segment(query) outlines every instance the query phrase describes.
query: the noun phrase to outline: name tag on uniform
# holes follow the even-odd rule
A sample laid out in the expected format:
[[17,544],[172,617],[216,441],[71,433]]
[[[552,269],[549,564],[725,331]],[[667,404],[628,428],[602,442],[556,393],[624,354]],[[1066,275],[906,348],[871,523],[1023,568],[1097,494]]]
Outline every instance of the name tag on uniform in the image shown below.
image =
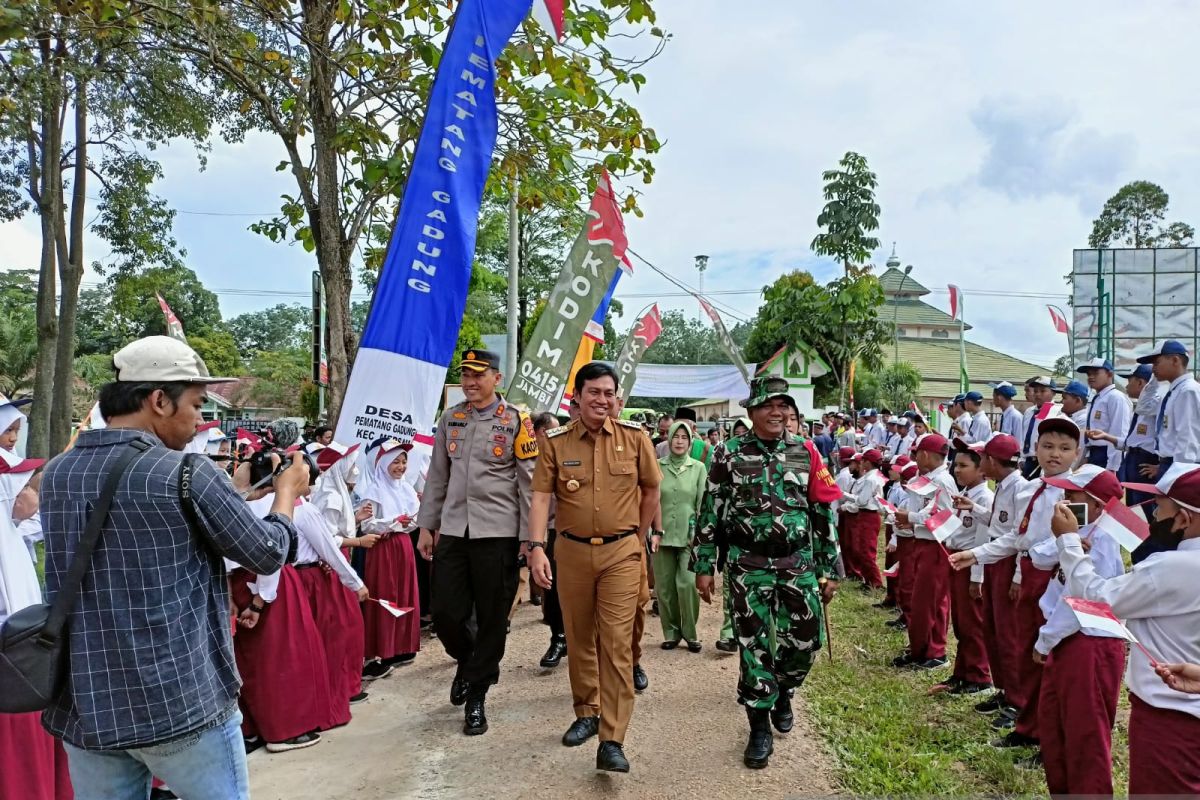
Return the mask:
[[508,445],[508,439],[506,435],[502,433],[494,433],[492,437],[492,441],[501,445]]
[[1099,410],[1095,410],[1093,418],[1098,421],[1102,418],[1102,412]]
[[1139,423],[1136,427],[1136,432],[1140,435],[1144,436],[1148,434],[1148,428],[1147,424],[1143,423]]
[[581,466],[582,461],[578,460],[570,460],[562,462],[562,466],[567,467],[576,467]]

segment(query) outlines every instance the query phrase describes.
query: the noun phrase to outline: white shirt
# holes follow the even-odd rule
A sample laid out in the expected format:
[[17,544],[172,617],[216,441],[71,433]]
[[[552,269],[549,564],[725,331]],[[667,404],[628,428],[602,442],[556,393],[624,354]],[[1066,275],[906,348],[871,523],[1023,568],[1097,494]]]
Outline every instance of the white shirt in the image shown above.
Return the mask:
[[296,564],[324,563],[336,572],[342,585],[356,593],[364,584],[349,564],[335,542],[335,532],[326,519],[311,503],[305,502],[293,511],[293,522],[298,534]]
[[966,428],[966,432],[963,437],[967,443],[986,442],[992,433],[991,421],[981,409],[969,417],[969,422]]
[[1124,451],[1136,447],[1152,453],[1156,452],[1154,439],[1158,416],[1165,391],[1157,379],[1152,377],[1135,402],[1130,423],[1122,433],[1113,432],[1117,439],[1116,448]]
[[1018,443],[1023,444],[1024,420],[1022,414],[1011,404],[1003,410],[1000,419],[1000,433],[1009,435],[1016,439]]
[[943,509],[953,509],[953,496],[958,490],[946,464],[944,463],[924,476],[937,485],[937,492],[923,496],[911,490],[909,492],[909,509],[918,509],[909,513],[909,520],[913,527],[915,538],[937,541],[936,537],[924,524],[932,515]]
[[868,442],[876,446],[882,446],[886,440],[887,436],[886,426],[878,422],[867,425],[864,431],[866,435]]
[[[1067,595],[1065,586],[1055,575],[1049,582],[1038,604],[1046,621],[1040,629],[1035,649],[1043,655],[1047,655],[1062,641],[1081,630],[1086,635],[1113,638],[1113,634],[1094,628],[1081,628],[1077,617],[1064,599]],[[1079,529],[1079,537],[1090,537],[1091,543],[1090,556],[1099,575],[1105,579],[1124,574],[1124,566],[1120,547],[1115,540],[1092,524]],[[1060,560],[1056,538],[1052,538],[1041,541],[1030,549],[1030,557],[1035,567],[1046,570],[1057,569]]]
[[[1012,472],[996,486],[991,512],[988,522],[988,529],[990,540],[995,541],[1006,535],[1010,537],[1009,541],[1014,541],[1020,520],[1019,515],[1025,510],[1020,498],[1025,497],[1026,488],[1029,483],[1018,469]],[[1018,559],[1012,583],[1020,584],[1020,565]],[[980,563],[992,563],[1006,557],[1002,556],[992,561]]]
[[909,455],[913,444],[915,442],[916,436],[911,430],[902,439],[897,449],[897,455]]
[[1158,451],[1160,456],[1188,463],[1200,462],[1200,386],[1189,372],[1172,382],[1166,394],[1161,414],[1161,431],[1158,438]]
[[[1062,499],[1064,491],[1046,484],[1039,478],[1025,484],[1017,493],[1016,506],[1019,512],[1015,517],[1015,526],[990,542],[971,549],[980,564],[994,563],[1012,555],[1026,552],[1038,542],[1052,536],[1050,521],[1056,503]],[[1027,514],[1029,521],[1024,534],[1021,533],[1021,524]],[[1000,499],[993,506],[999,508]]]
[[[994,501],[994,495],[985,481],[976,486],[968,489],[963,494],[975,504],[972,510],[960,510],[956,513],[964,526],[944,542],[945,547],[950,551],[968,550],[991,541],[987,523]],[[982,564],[976,564],[971,567],[970,580],[974,583],[982,583],[984,579],[984,569]]]
[[[1193,538],[1182,541],[1177,550],[1155,553],[1133,567],[1130,573],[1107,579],[1098,574],[1093,562],[1083,551],[1078,534],[1065,534],[1057,539],[1061,566],[1066,575],[1068,589],[1072,595],[1111,604],[1116,616],[1125,620],[1128,628],[1155,658],[1167,663],[1200,663],[1200,593],[1197,589],[1197,578],[1200,574],[1200,539]],[[1171,689],[1155,673],[1146,656],[1136,646],[1130,648],[1125,680],[1130,691],[1155,708],[1175,710],[1200,718],[1200,695],[1182,693]]]
[[850,490],[844,493],[841,509],[851,513],[856,513],[862,511],[877,511],[881,510],[878,500],[882,495],[886,480],[877,468],[870,471],[856,480]]
[[[843,467],[835,477],[835,483],[844,496],[851,491],[855,482],[855,478],[851,474],[848,467]],[[831,505],[831,509],[835,512],[842,509],[842,501],[836,499]]]
[[[1086,428],[1098,429],[1117,437],[1125,436],[1129,427],[1132,410],[1129,399],[1112,384],[1097,392],[1089,403]],[[1120,450],[1105,440],[1086,441],[1086,446],[1104,448],[1107,452],[1106,468],[1115,471],[1120,465],[1122,455]]]
[[1027,408],[1023,415],[1022,434],[1018,440],[1022,446],[1022,458],[1030,458],[1035,456],[1037,439],[1036,434],[1036,425],[1034,419],[1039,407],[1036,403]]

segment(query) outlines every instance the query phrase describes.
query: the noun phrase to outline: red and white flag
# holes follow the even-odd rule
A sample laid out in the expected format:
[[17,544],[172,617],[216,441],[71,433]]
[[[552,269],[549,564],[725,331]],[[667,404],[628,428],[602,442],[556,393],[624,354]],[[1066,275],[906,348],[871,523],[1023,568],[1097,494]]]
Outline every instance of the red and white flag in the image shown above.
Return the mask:
[[1103,514],[1096,520],[1095,526],[1109,535],[1128,551],[1134,551],[1149,536],[1149,527],[1145,519],[1134,510],[1121,502],[1120,498],[1114,498],[1105,506]]
[[1075,597],[1063,597],[1065,601],[1072,610],[1077,618],[1081,627],[1101,630],[1132,642],[1137,643],[1136,638],[1115,615],[1110,605],[1099,601],[1093,601]]
[[896,578],[899,574],[899,561],[895,561],[890,567],[885,568],[882,572],[882,576],[889,578]]
[[920,411],[915,401],[910,401],[909,408],[911,410],[919,413]]
[[1070,330],[1069,325],[1065,317],[1055,306],[1047,306],[1053,324],[1057,332],[1067,334]]
[[939,543],[946,541],[963,527],[962,522],[951,509],[942,509],[932,515],[925,521],[925,525]]
[[1063,416],[1061,409],[1061,404],[1053,403],[1044,403],[1035,416],[1036,420],[1041,421],[1049,418]]
[[933,494],[938,488],[936,484],[925,476],[919,476],[905,485],[905,489],[913,492],[923,497]]
[[548,32],[553,33],[557,41],[561,42],[564,38],[564,18],[565,0],[533,0],[533,7],[532,11],[534,18],[542,28]]
[[409,607],[400,607],[389,601],[382,599],[376,599],[376,602],[386,610],[390,614],[394,617],[398,618],[410,613],[413,609]]
[[951,318],[958,319],[961,308],[961,293],[959,288],[952,284],[948,286],[950,297]]
[[894,515],[897,511],[897,508],[890,502],[886,499],[881,497],[876,500],[880,506],[888,512]]
[[160,294],[156,293],[156,297],[166,320],[167,335],[185,343],[187,342],[181,322]]

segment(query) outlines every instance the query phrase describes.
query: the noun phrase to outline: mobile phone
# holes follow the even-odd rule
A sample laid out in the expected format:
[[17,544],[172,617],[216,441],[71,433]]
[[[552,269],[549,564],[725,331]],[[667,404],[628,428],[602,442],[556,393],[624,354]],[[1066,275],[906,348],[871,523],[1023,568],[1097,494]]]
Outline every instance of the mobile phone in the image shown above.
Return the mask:
[[1086,504],[1082,503],[1068,503],[1067,507],[1074,515],[1080,527],[1088,525],[1088,508]]

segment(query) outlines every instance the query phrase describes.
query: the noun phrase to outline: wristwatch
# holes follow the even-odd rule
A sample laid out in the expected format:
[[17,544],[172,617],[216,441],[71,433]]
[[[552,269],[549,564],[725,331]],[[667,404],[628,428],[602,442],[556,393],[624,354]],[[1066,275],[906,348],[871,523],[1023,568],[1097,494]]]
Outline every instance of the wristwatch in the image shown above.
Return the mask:
[[543,541],[533,541],[531,540],[527,542],[527,546],[531,549],[536,548],[540,548],[544,549],[547,543]]

